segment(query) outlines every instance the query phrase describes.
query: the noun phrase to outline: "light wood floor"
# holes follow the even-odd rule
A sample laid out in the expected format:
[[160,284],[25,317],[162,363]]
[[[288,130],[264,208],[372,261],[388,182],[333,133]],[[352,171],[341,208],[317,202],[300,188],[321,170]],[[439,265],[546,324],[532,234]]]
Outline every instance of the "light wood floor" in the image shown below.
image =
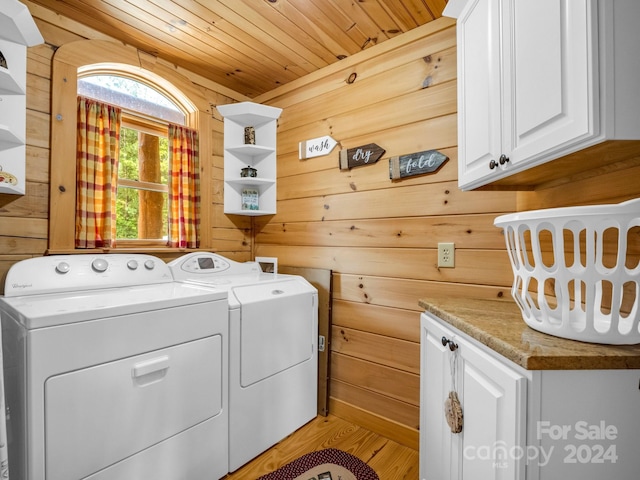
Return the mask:
[[381,480],[417,480],[419,475],[419,467],[418,452],[330,414],[326,417],[319,416],[269,450],[241,468],[226,476],[224,480],[253,480],[284,465],[306,453],[327,448],[338,448],[360,458],[375,470]]

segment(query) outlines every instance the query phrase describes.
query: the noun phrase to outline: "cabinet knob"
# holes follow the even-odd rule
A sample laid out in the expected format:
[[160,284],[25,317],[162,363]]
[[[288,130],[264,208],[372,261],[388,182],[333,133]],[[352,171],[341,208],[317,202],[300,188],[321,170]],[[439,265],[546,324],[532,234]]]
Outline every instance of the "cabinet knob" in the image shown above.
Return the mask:
[[498,163],[494,160],[492,159],[490,162],[489,166],[491,170],[495,169],[498,165]]
[[447,346],[448,345],[450,350],[453,351],[455,351],[458,347],[458,345],[451,340],[446,338],[444,335],[441,339],[442,344],[443,346]]
[[509,162],[509,157],[505,156],[507,155],[502,154],[499,158],[499,161],[500,165],[504,165],[505,163]]

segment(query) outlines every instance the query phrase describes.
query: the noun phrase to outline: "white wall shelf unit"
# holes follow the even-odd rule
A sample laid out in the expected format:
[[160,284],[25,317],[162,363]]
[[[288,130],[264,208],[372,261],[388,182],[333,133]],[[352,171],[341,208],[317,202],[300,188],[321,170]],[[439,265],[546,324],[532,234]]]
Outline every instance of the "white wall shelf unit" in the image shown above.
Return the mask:
[[44,41],[27,7],[17,0],[3,0],[0,4],[0,51],[6,62],[6,67],[0,66],[0,132],[0,193],[18,194],[25,194],[26,144],[26,47],[40,44]]
[[[216,108],[224,118],[224,213],[239,215],[271,215],[276,213],[276,140],[277,120],[282,112],[280,108],[248,102],[241,102],[233,104],[221,105]],[[255,144],[245,143],[245,127],[253,127],[255,134]],[[251,206],[242,200],[244,196],[253,192],[258,198],[258,205]],[[242,168],[250,167],[257,170],[257,177],[241,177]]]
[[18,94],[18,95],[26,93],[17,81],[15,77],[8,68],[0,67],[0,95],[14,94]]

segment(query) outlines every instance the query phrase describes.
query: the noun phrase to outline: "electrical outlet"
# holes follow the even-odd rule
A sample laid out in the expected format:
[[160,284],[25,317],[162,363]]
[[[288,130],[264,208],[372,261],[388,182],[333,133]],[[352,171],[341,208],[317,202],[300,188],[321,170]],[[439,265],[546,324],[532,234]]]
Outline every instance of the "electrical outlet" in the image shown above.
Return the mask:
[[454,268],[455,264],[455,248],[454,243],[438,243],[438,267]]

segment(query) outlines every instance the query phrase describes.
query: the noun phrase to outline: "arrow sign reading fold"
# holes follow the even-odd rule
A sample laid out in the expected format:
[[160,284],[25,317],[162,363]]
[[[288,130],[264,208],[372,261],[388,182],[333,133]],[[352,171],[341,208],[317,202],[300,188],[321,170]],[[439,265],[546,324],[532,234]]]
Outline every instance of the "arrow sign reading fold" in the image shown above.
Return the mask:
[[299,159],[306,159],[314,157],[326,155],[330,153],[337,143],[334,139],[329,136],[324,136],[317,138],[300,142],[299,145]]
[[448,159],[445,155],[435,150],[430,150],[399,156],[389,158],[389,167],[390,179],[396,179],[434,172],[440,168]]
[[339,165],[341,170],[346,170],[358,166],[376,163],[386,151],[377,145],[377,144],[373,143],[345,150],[341,150],[339,154]]

